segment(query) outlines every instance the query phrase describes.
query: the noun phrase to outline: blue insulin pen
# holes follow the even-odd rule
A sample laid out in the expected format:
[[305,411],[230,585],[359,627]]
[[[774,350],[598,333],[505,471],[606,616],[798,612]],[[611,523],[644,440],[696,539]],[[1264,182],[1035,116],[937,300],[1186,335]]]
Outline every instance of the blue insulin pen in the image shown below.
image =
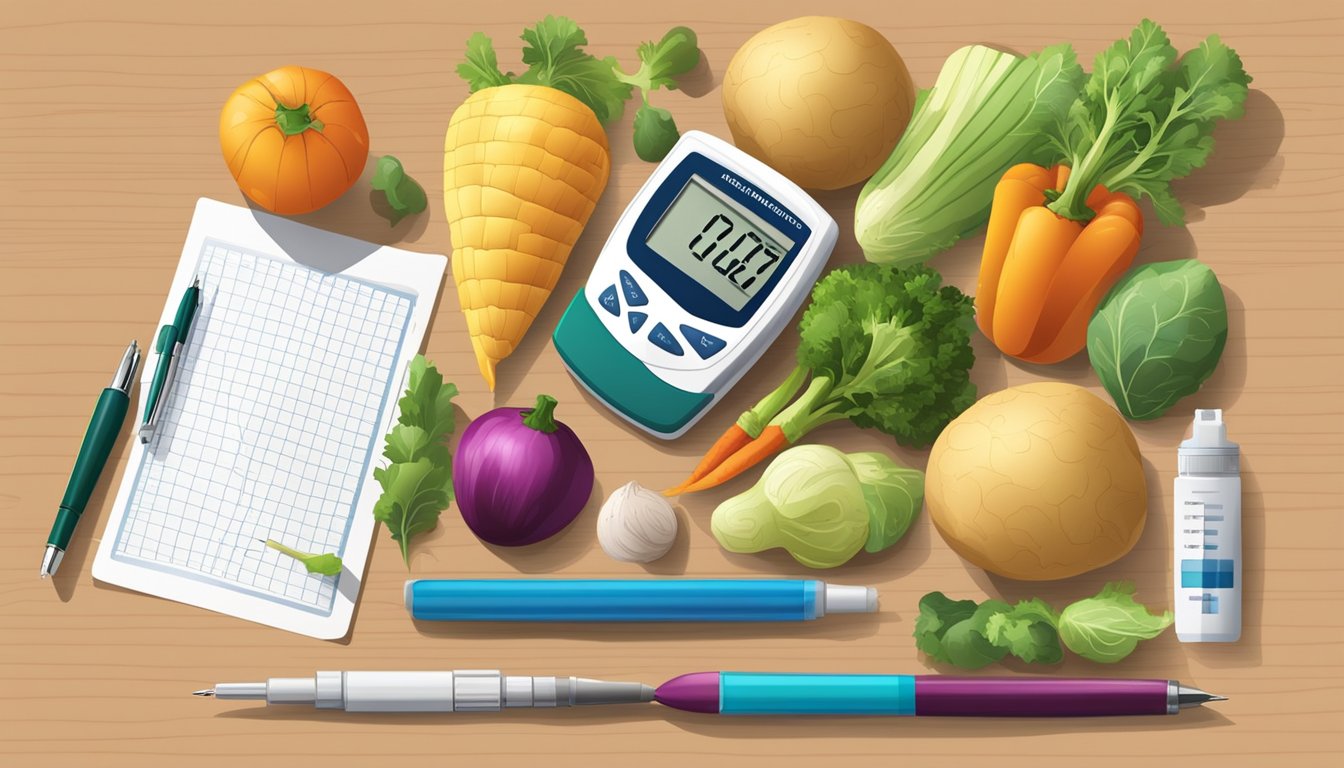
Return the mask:
[[624,580],[616,579],[538,579],[460,580],[419,579],[405,582],[405,604],[414,619],[444,621],[535,622],[781,622],[814,620],[828,614],[877,612],[877,592],[873,587],[833,585],[816,580],[748,579]]

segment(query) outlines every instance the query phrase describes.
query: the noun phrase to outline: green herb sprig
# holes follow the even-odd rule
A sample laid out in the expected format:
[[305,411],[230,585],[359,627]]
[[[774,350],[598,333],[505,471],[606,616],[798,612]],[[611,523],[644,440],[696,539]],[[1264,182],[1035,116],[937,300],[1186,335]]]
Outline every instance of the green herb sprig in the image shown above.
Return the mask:
[[390,462],[387,467],[375,468],[373,475],[384,490],[373,510],[374,517],[388,527],[393,539],[398,542],[404,560],[409,570],[409,541],[416,535],[434,529],[441,513],[453,499],[451,456],[445,441],[455,428],[452,398],[459,393],[454,384],[444,382],[441,373],[420,354],[409,363],[409,386],[399,403],[400,413],[397,425],[386,435],[384,456]]
[[573,20],[563,16],[549,16],[523,31],[522,61],[530,67],[520,75],[500,70],[492,39],[478,31],[467,40],[465,59],[456,69],[472,91],[514,83],[549,86],[570,94],[591,108],[602,123],[619,119],[634,89],[641,90],[642,103],[635,116],[633,142],[637,155],[645,161],[656,162],[662,159],[677,141],[679,132],[670,112],[649,104],[649,94],[661,88],[675,90],[677,77],[695,69],[701,56],[695,31],[683,26],[674,27],[657,42],[645,42],[638,47],[639,69],[632,74],[623,71],[614,57],[599,58],[584,51],[588,41],[584,32]]
[[936,591],[921,598],[914,633],[917,648],[936,660],[966,669],[978,669],[1010,655],[1029,663],[1055,664],[1063,660],[1063,647],[1082,657],[1100,663],[1117,663],[1135,650],[1139,641],[1157,637],[1174,621],[1170,610],[1154,616],[1133,598],[1135,587],[1131,582],[1111,582],[1096,595],[1073,603],[1057,614],[1038,597],[1012,605],[994,598],[978,604],[973,600],[953,600]]

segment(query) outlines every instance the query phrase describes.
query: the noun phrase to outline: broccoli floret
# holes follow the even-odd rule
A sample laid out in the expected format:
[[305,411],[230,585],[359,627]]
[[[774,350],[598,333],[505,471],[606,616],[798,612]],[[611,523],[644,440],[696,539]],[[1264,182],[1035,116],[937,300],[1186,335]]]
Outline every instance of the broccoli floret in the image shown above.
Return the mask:
[[799,365],[812,371],[813,380],[803,398],[779,416],[786,433],[801,434],[822,423],[848,417],[858,426],[875,428],[914,448],[931,444],[946,424],[975,401],[975,388],[968,375],[975,358],[969,343],[973,310],[971,299],[952,286],[942,286],[940,274],[928,267],[899,268],[867,264],[836,269],[819,281],[800,325]]

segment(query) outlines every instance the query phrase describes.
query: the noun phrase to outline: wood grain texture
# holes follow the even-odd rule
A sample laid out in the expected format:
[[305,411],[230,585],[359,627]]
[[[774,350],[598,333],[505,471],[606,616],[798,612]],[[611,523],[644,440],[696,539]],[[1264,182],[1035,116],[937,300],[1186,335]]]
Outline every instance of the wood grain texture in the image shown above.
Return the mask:
[[[1344,720],[1344,472],[1344,320],[1340,247],[1344,202],[1342,14],[1337,3],[1014,4],[999,0],[911,5],[784,0],[771,4],[692,0],[670,3],[260,3],[7,2],[0,23],[0,765],[219,766],[286,764],[317,754],[322,766],[484,764],[768,765],[933,763],[1056,766],[1338,764]],[[352,635],[345,642],[322,643],[92,582],[88,569],[120,471],[105,474],[58,579],[38,581],[38,555],[97,393],[129,338],[151,339],[197,196],[243,203],[218,152],[217,113],[226,95],[245,78],[289,62],[335,71],[360,98],[376,154],[396,153],[430,193],[429,213],[392,229],[368,212],[367,185],[304,221],[363,237],[444,254],[450,249],[439,189],[443,130],[466,89],[453,72],[467,35],[480,28],[496,38],[502,60],[517,67],[519,29],[547,12],[568,12],[584,25],[596,51],[631,62],[636,44],[682,22],[698,30],[707,61],[682,92],[657,96],[682,126],[727,135],[716,86],[734,50],[764,24],[819,9],[871,23],[897,45],[918,84],[930,85],[947,53],[971,41],[1029,50],[1067,39],[1088,59],[1144,15],[1160,20],[1182,49],[1215,31],[1240,52],[1255,80],[1244,120],[1219,127],[1213,160],[1176,189],[1191,214],[1188,228],[1150,227],[1139,261],[1199,256],[1220,274],[1232,312],[1232,334],[1220,368],[1201,393],[1159,421],[1135,426],[1150,477],[1150,524],[1133,553],[1112,566],[1067,582],[1029,586],[989,577],[954,556],[922,518],[901,546],[826,574],[826,578],[880,587],[883,612],[786,627],[499,627],[414,625],[401,606],[402,565],[395,544],[380,530]],[[1232,647],[1181,645],[1170,632],[1113,668],[1070,660],[1048,674],[1175,677],[1232,697],[1227,703],[1172,718],[1029,722],[936,720],[736,721],[643,709],[446,717],[350,716],[192,700],[187,692],[213,682],[344,668],[488,668],[653,681],[696,669],[928,672],[909,638],[918,597],[933,588],[964,596],[1081,598],[1112,578],[1134,578],[1146,603],[1168,605],[1171,489],[1177,445],[1194,406],[1223,408],[1244,453],[1246,570],[1244,639]],[[611,562],[594,543],[595,509],[604,495],[631,478],[659,488],[684,475],[717,432],[787,371],[794,342],[787,333],[704,424],[670,445],[639,437],[585,397],[563,371],[546,333],[585,278],[606,233],[650,169],[632,155],[628,117],[612,128],[613,178],[552,299],[517,353],[503,364],[493,401],[477,373],[454,290],[444,289],[424,351],[461,386],[464,417],[548,391],[597,460],[599,488],[589,509],[558,539],[519,551],[492,550],[472,539],[453,510],[413,551],[415,576],[810,575],[785,556],[733,556],[720,551],[707,531],[712,506],[746,482],[684,501],[682,535],[670,557],[647,568]],[[982,391],[1054,377],[1102,391],[1082,358],[1044,369],[1008,362],[978,337],[975,378]],[[980,239],[974,236],[932,262],[960,287],[973,289]],[[856,188],[819,196],[843,225],[836,263],[860,259],[850,228]],[[846,449],[894,450],[881,436],[834,424],[814,436]],[[927,453],[895,449],[900,460],[922,467]],[[130,430],[114,456],[122,469]],[[1009,664],[988,674],[1024,672]]]

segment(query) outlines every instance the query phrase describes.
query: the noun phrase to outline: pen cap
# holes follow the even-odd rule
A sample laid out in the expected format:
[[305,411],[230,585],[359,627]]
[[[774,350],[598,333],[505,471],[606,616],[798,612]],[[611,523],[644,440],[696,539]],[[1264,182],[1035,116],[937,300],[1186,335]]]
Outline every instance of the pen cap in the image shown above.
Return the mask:
[[1239,473],[1239,445],[1228,440],[1221,409],[1198,409],[1195,413],[1191,436],[1180,444],[1178,451],[1178,471],[1180,475],[1227,475],[1234,476]]
[[877,591],[873,587],[824,584],[824,603],[819,606],[818,615],[850,613],[872,613],[877,611]]

